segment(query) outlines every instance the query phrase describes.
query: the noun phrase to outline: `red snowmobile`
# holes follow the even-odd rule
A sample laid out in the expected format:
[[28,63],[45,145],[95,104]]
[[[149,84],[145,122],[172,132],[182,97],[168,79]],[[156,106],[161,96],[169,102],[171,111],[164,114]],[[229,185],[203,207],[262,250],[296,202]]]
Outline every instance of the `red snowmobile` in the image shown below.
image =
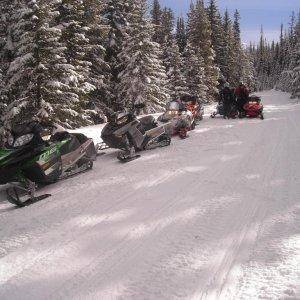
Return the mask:
[[190,111],[186,109],[184,104],[180,101],[172,101],[167,104],[166,112],[160,116],[159,115],[158,121],[165,124],[166,129],[169,135],[179,135],[179,137],[183,139],[187,137],[187,132],[195,128],[195,120],[193,115]]
[[204,109],[202,105],[198,102],[196,97],[188,95],[186,95],[181,98],[182,103],[184,104],[186,109],[191,112],[194,118],[196,124],[197,123],[198,125],[198,122],[203,120],[204,113]]
[[258,118],[258,117],[263,120],[264,119],[263,106],[261,103],[261,98],[257,96],[250,96],[248,101],[243,107],[245,111],[245,116],[251,118]]

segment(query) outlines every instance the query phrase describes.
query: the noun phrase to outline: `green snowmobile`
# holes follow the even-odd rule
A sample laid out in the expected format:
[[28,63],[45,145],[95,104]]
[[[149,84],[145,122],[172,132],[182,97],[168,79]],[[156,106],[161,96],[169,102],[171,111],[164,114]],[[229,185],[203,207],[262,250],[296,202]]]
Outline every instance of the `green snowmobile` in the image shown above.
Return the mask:
[[17,126],[11,131],[11,135],[8,139],[5,148],[0,148],[0,185],[7,185],[6,190],[7,200],[18,207],[24,207],[51,196],[52,195],[46,194],[36,197],[36,191],[38,187],[53,183],[61,179],[69,177],[92,168],[93,162],[96,158],[96,150],[93,141],[82,134],[76,133],[70,133],[65,131],[52,134],[48,141],[43,141],[42,134],[48,128],[52,133],[55,126],[45,125],[36,122],[32,122],[27,124]]

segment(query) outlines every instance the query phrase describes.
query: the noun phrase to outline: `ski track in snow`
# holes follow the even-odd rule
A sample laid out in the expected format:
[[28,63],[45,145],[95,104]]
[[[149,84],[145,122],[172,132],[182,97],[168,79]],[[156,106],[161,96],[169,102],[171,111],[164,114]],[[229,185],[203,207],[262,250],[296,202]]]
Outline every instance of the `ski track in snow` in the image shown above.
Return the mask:
[[[226,120],[219,118],[213,120],[208,118],[211,107],[208,108],[206,118],[186,140],[173,139],[171,146],[142,153],[142,158],[126,164],[120,164],[116,158],[117,151],[107,150],[105,155],[100,157],[91,171],[47,187],[42,192],[51,193],[52,197],[23,209],[15,209],[5,201],[0,189],[0,299],[196,299],[300,299],[299,281],[300,241],[300,203],[300,104],[291,102],[288,94],[274,91],[261,92],[265,107],[266,120],[256,119]],[[100,140],[101,125],[79,129],[84,133],[94,138],[96,142]]]

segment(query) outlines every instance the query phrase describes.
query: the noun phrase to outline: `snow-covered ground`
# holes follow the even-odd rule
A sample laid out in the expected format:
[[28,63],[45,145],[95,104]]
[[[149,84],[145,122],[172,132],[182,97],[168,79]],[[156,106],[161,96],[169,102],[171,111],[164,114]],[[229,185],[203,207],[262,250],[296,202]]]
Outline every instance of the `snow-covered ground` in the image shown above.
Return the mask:
[[[115,151],[109,151],[98,159],[92,171],[46,188],[53,196],[32,206],[22,209],[15,209],[0,196],[0,299],[169,299],[299,299],[300,229],[300,104],[293,103],[285,93],[269,91],[261,93],[266,105],[266,119],[262,121],[258,119],[228,120],[206,118],[186,140],[173,139],[172,146],[142,153],[142,158],[125,165],[118,162]],[[83,129],[96,137],[100,136],[99,127]]]

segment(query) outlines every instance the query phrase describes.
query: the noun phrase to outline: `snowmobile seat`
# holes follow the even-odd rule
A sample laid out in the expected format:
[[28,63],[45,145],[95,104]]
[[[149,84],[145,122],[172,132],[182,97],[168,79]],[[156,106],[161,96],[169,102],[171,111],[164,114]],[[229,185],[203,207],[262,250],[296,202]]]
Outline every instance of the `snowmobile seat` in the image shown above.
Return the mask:
[[260,103],[261,101],[261,97],[257,96],[250,96],[248,101],[251,102],[255,102]]
[[77,139],[81,145],[85,143],[88,139],[84,134],[78,133],[72,133],[71,135],[77,138]]
[[55,141],[57,142],[65,140],[68,140],[68,142],[64,144],[61,148],[61,155],[64,155],[71,152],[75,151],[81,144],[75,135],[69,133],[69,132],[64,131],[62,132],[58,132],[53,135],[50,140],[50,141],[55,142]]
[[139,128],[143,131],[141,132],[145,132],[154,128],[158,126],[157,125],[155,118],[152,116],[146,116],[139,119],[139,120],[141,124],[141,128]]
[[65,131],[60,131],[62,132],[57,132],[53,135],[52,135],[50,140],[54,142],[57,141],[62,141],[69,138],[70,136],[69,132]]

